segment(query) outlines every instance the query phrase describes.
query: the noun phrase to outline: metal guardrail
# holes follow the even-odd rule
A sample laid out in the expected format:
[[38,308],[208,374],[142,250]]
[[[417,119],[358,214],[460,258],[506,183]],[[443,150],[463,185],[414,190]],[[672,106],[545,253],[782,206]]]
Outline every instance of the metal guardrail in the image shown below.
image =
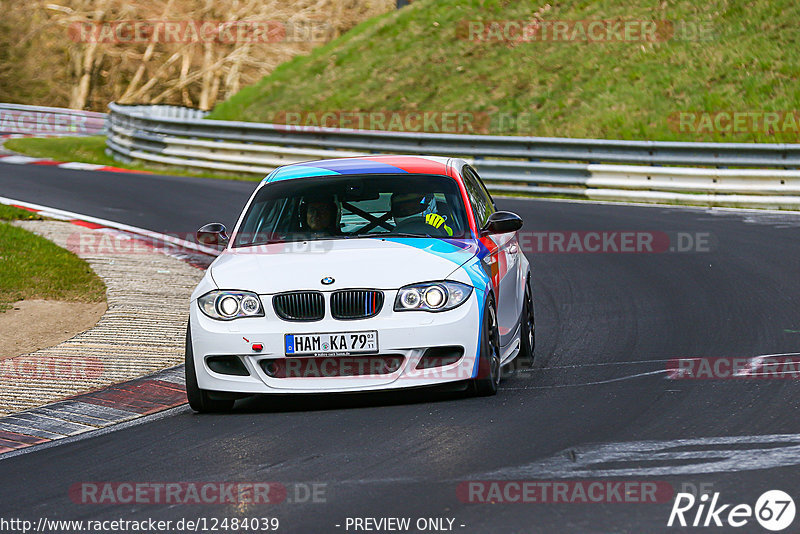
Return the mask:
[[0,135],[78,136],[99,135],[105,132],[106,113],[102,113],[62,108],[8,104],[0,104]]
[[[594,198],[800,209],[800,157],[800,144],[741,144],[626,141],[370,131],[209,120],[202,111],[172,106],[123,106],[112,103],[108,121],[107,153],[123,161],[138,160],[168,166],[265,175],[277,166],[307,160],[380,153],[399,153],[458,156],[470,160],[493,192],[567,195]],[[716,167],[763,167],[758,169],[700,168],[676,167],[689,165]]]

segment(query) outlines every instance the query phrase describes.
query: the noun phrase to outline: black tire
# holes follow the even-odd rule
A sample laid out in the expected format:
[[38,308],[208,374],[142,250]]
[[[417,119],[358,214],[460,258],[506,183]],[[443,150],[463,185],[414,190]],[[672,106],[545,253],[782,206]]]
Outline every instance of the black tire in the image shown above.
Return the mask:
[[482,325],[481,343],[477,377],[473,381],[473,389],[475,394],[479,396],[491,396],[497,393],[501,376],[499,345],[499,337],[495,307],[493,301],[486,303]]
[[185,375],[187,399],[191,408],[195,411],[200,413],[219,412],[226,412],[231,410],[235,402],[235,399],[212,399],[207,391],[200,389],[197,382],[196,372],[193,355],[190,329],[187,327],[185,351]]
[[521,332],[520,336],[521,342],[520,356],[525,359],[530,367],[534,365],[535,333],[535,326],[533,302],[530,280],[528,277],[526,284],[521,320],[520,324]]

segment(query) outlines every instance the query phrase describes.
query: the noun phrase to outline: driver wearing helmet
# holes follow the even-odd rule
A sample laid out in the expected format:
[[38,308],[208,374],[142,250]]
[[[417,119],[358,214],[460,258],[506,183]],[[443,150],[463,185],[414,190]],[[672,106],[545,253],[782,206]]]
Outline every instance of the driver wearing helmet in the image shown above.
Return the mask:
[[305,199],[300,209],[301,221],[301,227],[315,236],[330,236],[342,234],[339,225],[340,214],[338,205],[332,197],[327,196],[325,197],[314,197]]

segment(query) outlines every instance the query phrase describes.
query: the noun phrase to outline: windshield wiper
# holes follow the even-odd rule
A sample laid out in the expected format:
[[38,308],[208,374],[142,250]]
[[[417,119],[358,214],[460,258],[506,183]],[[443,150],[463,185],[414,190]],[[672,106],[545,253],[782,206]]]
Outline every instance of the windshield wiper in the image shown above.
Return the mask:
[[387,232],[385,233],[361,234],[356,234],[347,236],[347,238],[374,238],[397,237],[424,238],[433,238],[438,237],[427,234],[412,233],[396,232]]
[[271,240],[266,241],[262,241],[249,243],[234,244],[233,248],[244,248],[248,247],[268,245],[281,243],[283,241]]
[[239,247],[246,247],[268,245],[276,244],[299,243],[311,241],[332,240],[341,238],[343,236],[336,236],[332,235],[330,236],[321,236],[293,239],[284,239],[268,240],[250,243],[239,245]]

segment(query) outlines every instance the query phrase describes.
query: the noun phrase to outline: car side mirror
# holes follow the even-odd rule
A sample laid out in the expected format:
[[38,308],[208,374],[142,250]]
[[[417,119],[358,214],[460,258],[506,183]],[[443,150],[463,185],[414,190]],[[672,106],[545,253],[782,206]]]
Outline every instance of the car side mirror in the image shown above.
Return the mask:
[[201,227],[196,233],[197,241],[201,244],[213,247],[223,247],[227,245],[229,238],[226,232],[226,227],[221,223],[210,223]]
[[516,214],[508,211],[496,211],[490,215],[485,225],[481,230],[482,235],[487,235],[508,233],[515,232],[522,228],[523,224],[523,220]]

